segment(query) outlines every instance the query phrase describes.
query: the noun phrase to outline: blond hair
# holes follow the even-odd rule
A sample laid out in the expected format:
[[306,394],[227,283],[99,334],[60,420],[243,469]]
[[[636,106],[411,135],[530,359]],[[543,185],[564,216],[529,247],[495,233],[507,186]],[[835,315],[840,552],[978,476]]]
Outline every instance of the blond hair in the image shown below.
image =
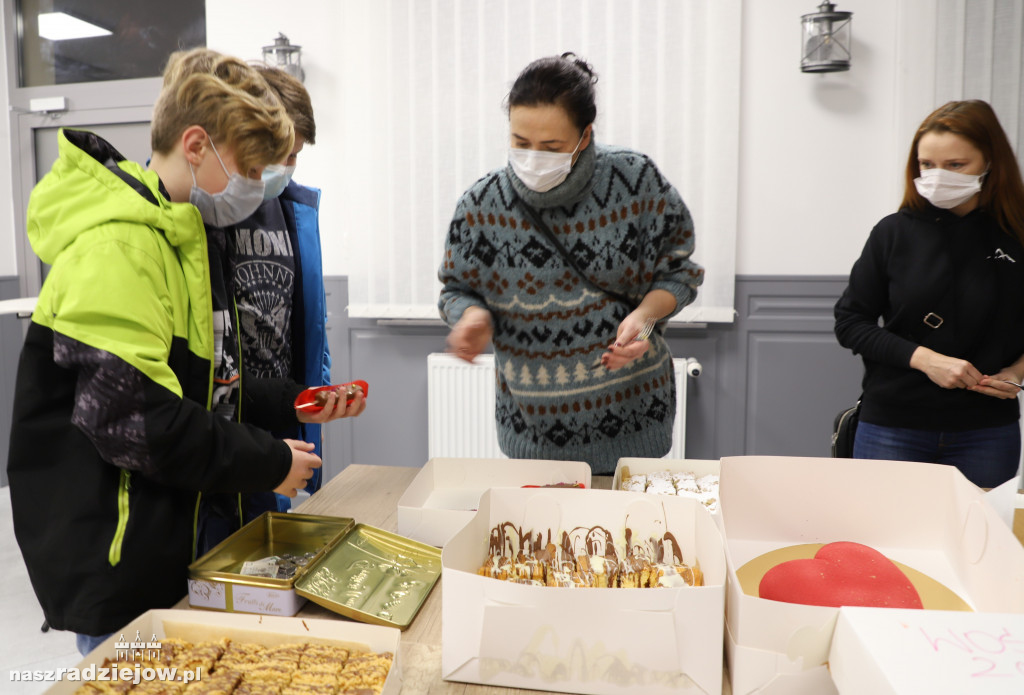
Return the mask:
[[244,174],[251,169],[284,160],[289,154],[294,143],[294,127],[280,100],[258,72],[241,60],[220,54],[206,47],[172,53],[165,70],[162,89],[154,108],[151,130],[151,144],[154,152],[165,154],[171,151],[186,128],[197,124],[205,130],[216,146],[232,150],[239,172]]
[[282,69],[260,63],[253,63],[253,67],[257,70],[279,97],[285,109],[293,121],[296,133],[303,138],[306,143],[315,145],[316,128],[310,96],[302,82]]

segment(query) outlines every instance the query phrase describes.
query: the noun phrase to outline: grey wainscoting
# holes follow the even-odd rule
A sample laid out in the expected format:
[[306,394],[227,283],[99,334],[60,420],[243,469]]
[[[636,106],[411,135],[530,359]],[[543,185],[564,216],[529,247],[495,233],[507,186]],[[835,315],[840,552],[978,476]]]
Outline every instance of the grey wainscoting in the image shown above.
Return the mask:
[[[832,306],[845,286],[846,277],[810,277],[749,276],[736,278],[736,319],[734,323],[669,328],[668,339],[674,355],[698,358],[704,371],[689,383],[687,423],[687,457],[713,458],[744,454],[827,456],[833,416],[857,397],[862,369],[859,359],[837,345],[832,330]],[[328,328],[333,360],[332,375],[336,383],[362,378],[370,384],[369,408],[359,418],[334,422],[325,428],[325,479],[329,479],[350,463],[421,466],[427,458],[427,355],[444,349],[447,330],[440,322],[399,322],[348,318],[346,309],[348,300],[346,277],[328,278]],[[0,442],[9,439],[14,380],[26,320],[0,316]],[[1,278],[0,298],[18,297],[17,278]],[[1,447],[0,483],[6,484],[6,446]]]
[[[746,277],[736,278],[736,323],[669,328],[668,337],[674,356],[696,357],[703,365],[703,374],[689,382],[687,423],[687,457],[710,458],[744,454],[828,456],[833,416],[857,398],[862,370],[860,360],[838,346],[833,333],[832,307],[846,285],[846,277]],[[329,477],[351,463],[421,466],[427,458],[427,354],[443,350],[448,329],[438,322],[398,322],[347,318],[347,283],[345,278],[328,278],[328,304],[334,380],[365,379],[370,385],[369,407],[357,420],[329,425],[325,444],[326,472]]]
[[[23,341],[28,319],[19,318],[15,315],[0,315],[0,486],[7,486],[7,452],[12,416],[12,406],[18,360]],[[17,277],[0,278],[0,300],[15,299],[20,296],[20,283]]]

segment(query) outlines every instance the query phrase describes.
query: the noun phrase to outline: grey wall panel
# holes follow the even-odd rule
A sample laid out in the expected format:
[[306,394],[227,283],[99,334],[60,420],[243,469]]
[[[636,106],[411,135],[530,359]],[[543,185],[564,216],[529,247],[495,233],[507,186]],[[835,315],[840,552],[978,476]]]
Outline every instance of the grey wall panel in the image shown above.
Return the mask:
[[375,327],[368,329],[361,328],[353,330],[351,340],[353,376],[368,381],[371,394],[367,410],[352,424],[355,431],[353,461],[357,463],[402,466],[421,466],[426,462],[428,446],[427,411],[427,355],[432,352],[443,351],[446,331],[439,329],[393,328]]
[[[840,409],[851,404],[859,393],[857,364],[850,354],[838,351],[835,339],[830,334],[797,332],[756,332],[748,335],[748,387],[745,408],[746,430],[746,452],[750,454],[802,456],[828,456],[830,452],[830,436],[833,418]],[[851,370],[849,361],[855,362]]]
[[736,337],[743,339],[737,354],[729,356],[745,371],[744,398],[741,417],[744,424],[743,454],[829,456],[832,421],[838,411],[854,402],[860,392],[861,361],[837,344],[833,331],[833,307],[847,279],[795,278],[748,279],[737,285],[737,305],[741,310],[738,315]]
[[[347,305],[347,281],[339,278],[325,278],[325,288],[327,312],[327,334],[331,356],[331,383],[343,383],[359,377],[349,376],[350,355],[348,337],[349,333],[347,315],[345,309]],[[352,423],[347,420],[342,420],[330,424],[322,428],[323,445],[322,450],[324,463],[322,473],[322,480],[326,481],[341,471],[350,463],[353,440]]]
[[[7,445],[10,437],[13,397],[18,360],[28,319],[21,319],[14,315],[0,316],[0,486],[7,485]],[[19,278],[15,277],[0,278],[0,299],[14,299],[20,296]]]

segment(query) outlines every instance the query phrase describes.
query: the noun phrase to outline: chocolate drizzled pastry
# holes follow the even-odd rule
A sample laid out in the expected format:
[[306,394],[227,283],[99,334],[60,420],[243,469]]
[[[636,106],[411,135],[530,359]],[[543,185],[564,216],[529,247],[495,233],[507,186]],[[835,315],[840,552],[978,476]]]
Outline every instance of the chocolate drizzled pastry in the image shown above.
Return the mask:
[[489,538],[489,556],[476,572],[481,576],[538,586],[589,588],[648,588],[704,585],[698,562],[691,565],[684,561],[682,549],[674,535],[668,531],[660,538],[653,538],[634,543],[632,528],[625,528],[625,545],[618,549],[610,531],[602,526],[580,527],[561,532],[558,545],[550,540],[558,534],[550,529],[525,532],[510,522],[504,522],[492,528]]

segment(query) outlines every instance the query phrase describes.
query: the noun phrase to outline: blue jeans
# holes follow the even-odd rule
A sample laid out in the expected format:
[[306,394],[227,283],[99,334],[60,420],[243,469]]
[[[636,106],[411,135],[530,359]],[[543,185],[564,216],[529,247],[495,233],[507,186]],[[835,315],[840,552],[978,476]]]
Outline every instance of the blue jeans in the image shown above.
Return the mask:
[[1021,454],[1021,433],[1019,423],[987,428],[949,432],[886,427],[861,421],[856,429],[853,457],[863,459],[914,461],[954,465],[975,485],[985,488],[995,487],[1013,477],[1017,472]]
[[113,633],[97,636],[88,635],[80,633],[76,633],[76,645],[81,655],[85,656],[107,639]]

